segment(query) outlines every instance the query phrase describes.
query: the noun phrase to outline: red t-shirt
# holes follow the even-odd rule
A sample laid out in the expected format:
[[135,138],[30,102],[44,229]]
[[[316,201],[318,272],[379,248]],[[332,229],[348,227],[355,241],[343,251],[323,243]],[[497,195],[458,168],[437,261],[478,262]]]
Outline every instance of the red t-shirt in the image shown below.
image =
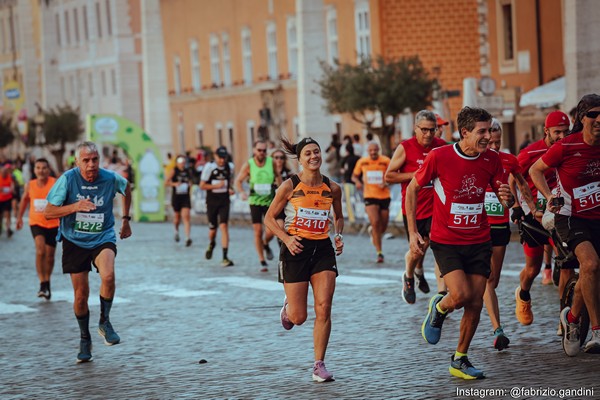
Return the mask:
[[[484,205],[490,224],[503,224],[509,222],[509,214],[508,210],[499,200],[491,187],[489,185],[486,190],[485,201],[485,205]],[[503,172],[501,182],[504,183],[508,183],[508,179],[510,174],[520,173],[520,167],[517,158],[511,154],[503,152],[498,152],[501,161]]]
[[[529,174],[529,170],[532,165],[550,149],[546,144],[544,138],[531,144],[520,152],[517,157],[521,170],[523,176],[527,182],[538,210],[545,211],[546,207],[546,200],[538,191],[533,182]],[[550,169],[545,172],[546,180],[550,189],[556,188],[556,174],[554,169]],[[520,202],[526,214],[530,212],[529,208],[521,194],[520,198]]]
[[[448,144],[443,140],[434,136],[431,146],[425,147],[419,144],[415,136],[400,143],[404,148],[405,152],[405,162],[399,170],[401,172],[416,172],[423,163],[425,158],[433,148],[437,148]],[[433,186],[429,184],[421,188],[418,194],[416,216],[417,220],[425,219],[431,217],[433,210]],[[402,195],[401,199],[402,214],[406,216],[405,205],[405,195],[409,182],[401,183]]]
[[474,157],[467,156],[461,153],[457,145],[439,147],[430,152],[422,166],[416,173],[415,177],[419,186],[424,186],[433,180],[434,189],[433,216],[430,236],[432,241],[444,244],[465,245],[484,243],[490,240],[490,228],[484,208],[485,191],[489,184],[497,189],[497,182],[502,179],[502,166],[498,153],[491,151],[487,151]]
[[583,133],[573,133],[561,141],[552,146],[542,159],[549,167],[557,169],[558,187],[557,195],[565,198],[565,204],[558,214],[596,220],[600,219],[600,146],[590,146],[583,141]]

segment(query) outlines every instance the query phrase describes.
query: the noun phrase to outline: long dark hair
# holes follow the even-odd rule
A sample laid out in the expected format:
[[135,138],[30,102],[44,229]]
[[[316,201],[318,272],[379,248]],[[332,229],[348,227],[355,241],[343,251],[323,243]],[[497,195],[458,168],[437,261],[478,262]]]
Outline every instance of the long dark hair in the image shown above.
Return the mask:
[[589,109],[600,106],[600,96],[596,94],[589,94],[582,97],[576,108],[574,122],[573,127],[570,133],[575,133],[583,131],[583,125],[582,120]]

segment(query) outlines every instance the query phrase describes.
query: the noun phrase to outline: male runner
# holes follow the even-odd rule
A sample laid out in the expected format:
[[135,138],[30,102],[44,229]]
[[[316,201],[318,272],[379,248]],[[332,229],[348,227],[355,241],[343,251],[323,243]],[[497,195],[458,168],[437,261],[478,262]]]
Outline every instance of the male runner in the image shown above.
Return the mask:
[[206,200],[207,210],[207,214],[209,225],[209,245],[205,254],[206,259],[211,259],[215,246],[215,242],[218,226],[221,232],[221,242],[223,254],[221,265],[227,267],[235,265],[228,257],[228,246],[229,242],[228,223],[230,208],[230,196],[234,193],[231,183],[234,171],[234,167],[233,163],[229,162],[229,155],[227,149],[221,145],[215,152],[215,161],[205,165],[202,172],[200,184],[200,188],[207,191]]
[[56,182],[47,196],[48,203],[44,212],[45,218],[60,218],[60,223],[58,240],[63,242],[63,254],[62,258],[63,272],[70,274],[74,292],[74,311],[80,330],[81,339],[77,362],[87,362],[92,360],[92,342],[89,330],[89,321],[90,315],[88,306],[89,286],[88,274],[93,264],[101,278],[100,293],[100,315],[98,332],[104,339],[106,346],[120,343],[120,338],[113,328],[109,318],[115,292],[115,280],[114,265],[117,252],[113,210],[113,199],[117,193],[123,194],[124,198],[122,209],[122,223],[119,236],[122,240],[131,236],[130,217],[131,194],[130,185],[126,179],[113,172],[99,167],[100,163],[98,148],[93,142],[84,142],[77,146],[77,167],[65,172]]
[[447,314],[459,308],[464,308],[457,349],[451,360],[449,370],[452,375],[465,379],[480,379],[485,377],[484,372],[473,367],[468,358],[467,351],[479,323],[486,283],[490,273],[490,259],[492,251],[489,225],[484,207],[485,191],[490,184],[499,199],[507,206],[512,206],[514,200],[508,185],[501,183],[502,167],[498,154],[488,149],[492,116],[484,109],[465,107],[458,114],[457,123],[461,138],[459,142],[450,146],[442,146],[431,151],[407,188],[406,211],[411,238],[410,245],[412,251],[419,255],[423,255],[425,242],[418,231],[416,220],[416,205],[418,191],[433,180],[434,193],[433,213],[430,244],[449,292],[445,295],[437,294],[430,300],[428,313],[422,325],[422,335],[428,343],[435,344],[439,341],[443,322]]
[[56,179],[50,176],[50,169],[48,160],[44,158],[40,158],[35,161],[34,170],[36,178],[31,180],[26,184],[23,196],[21,200],[18,212],[16,229],[19,230],[23,228],[23,216],[28,205],[29,207],[29,223],[32,235],[34,239],[36,254],[36,269],[40,284],[40,288],[36,296],[50,300],[51,296],[51,289],[50,282],[55,260],[56,237],[58,233],[59,219],[46,219],[44,215],[44,211],[48,202],[46,198]]
[[[446,145],[445,141],[436,136],[438,117],[432,111],[423,110],[416,113],[414,129],[415,136],[402,142],[396,149],[385,175],[385,179],[388,184],[398,183],[402,184],[402,214],[408,241],[410,242],[410,235],[408,230],[405,204],[407,187],[428,154],[434,148]],[[415,276],[419,289],[424,293],[429,293],[430,289],[424,276],[423,265],[424,255],[416,255],[409,249],[405,255],[405,272],[403,276],[403,290],[402,294],[404,301],[410,304],[414,304],[416,300],[415,285]],[[430,183],[421,189],[418,194],[416,215],[418,232],[426,242],[424,252],[429,245],[429,236],[431,228],[431,218],[433,210],[433,187]],[[439,268],[436,262],[435,271],[437,280],[438,292],[442,292],[447,289],[439,273]]]
[[[592,328],[592,338],[585,344],[584,352],[600,354],[600,171],[600,96],[596,94],[584,95],[578,105],[573,133],[553,146],[532,166],[530,173],[536,186],[547,201],[548,210],[555,213],[555,226],[560,237],[576,255],[580,265],[579,277],[575,289],[575,293],[571,307],[566,307],[561,311],[560,318],[563,333],[562,342],[565,353],[569,356],[576,356],[580,350],[579,318],[583,305],[587,308]],[[552,192],[544,176],[549,169],[556,169],[558,181],[557,194]],[[563,198],[564,204],[560,203],[559,198]]]
[[384,180],[384,175],[389,166],[390,160],[388,157],[379,154],[380,148],[376,142],[370,142],[367,148],[369,155],[361,158],[357,162],[353,171],[352,180],[355,184],[357,190],[364,190],[363,194],[366,214],[368,216],[371,228],[372,241],[377,253],[376,263],[384,263],[384,256],[382,252],[382,237],[387,228],[389,220],[389,207],[391,200],[390,190],[387,184]]

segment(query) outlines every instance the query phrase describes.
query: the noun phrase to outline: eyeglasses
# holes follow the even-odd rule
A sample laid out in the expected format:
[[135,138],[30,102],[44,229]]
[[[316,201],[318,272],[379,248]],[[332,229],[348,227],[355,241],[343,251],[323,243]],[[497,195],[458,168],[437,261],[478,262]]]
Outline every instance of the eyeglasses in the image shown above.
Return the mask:
[[273,159],[280,160],[285,160],[285,157],[281,156],[276,156],[272,158],[275,158]]
[[258,149],[257,147],[256,151],[263,153],[266,153],[267,151],[267,149]]
[[587,117],[593,119],[595,119],[600,115],[600,111],[589,111],[584,115]]
[[417,127],[425,134],[430,133],[435,134],[437,132],[438,128],[425,128],[418,126]]

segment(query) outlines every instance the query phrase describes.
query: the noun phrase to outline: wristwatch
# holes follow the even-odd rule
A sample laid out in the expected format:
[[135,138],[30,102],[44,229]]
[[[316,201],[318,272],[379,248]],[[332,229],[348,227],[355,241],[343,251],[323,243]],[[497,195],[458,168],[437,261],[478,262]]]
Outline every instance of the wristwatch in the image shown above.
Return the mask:
[[343,235],[338,233],[337,232],[334,236],[334,240],[336,238],[338,238],[343,241]]
[[124,220],[131,221],[132,217],[131,219],[131,216],[127,215],[126,215],[122,216],[123,221]]

